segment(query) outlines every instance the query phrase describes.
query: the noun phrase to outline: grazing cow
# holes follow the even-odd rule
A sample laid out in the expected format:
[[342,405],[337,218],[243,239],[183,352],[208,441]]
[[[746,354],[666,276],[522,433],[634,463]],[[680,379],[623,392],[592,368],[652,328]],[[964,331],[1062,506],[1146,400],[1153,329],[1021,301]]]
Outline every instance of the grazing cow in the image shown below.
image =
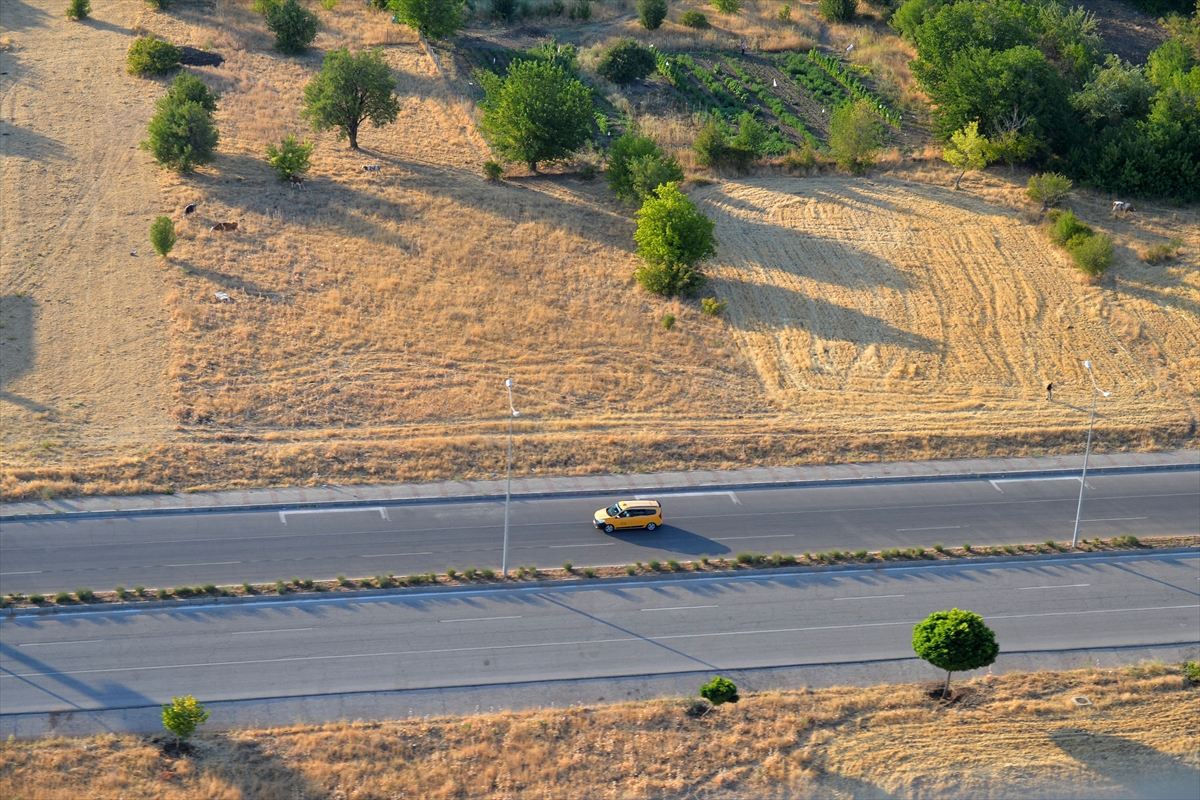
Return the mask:
[[291,175],[289,178],[290,185],[292,189],[297,189],[301,190],[304,188],[305,178],[300,175]]
[[1112,210],[1112,216],[1122,216],[1127,213],[1136,211],[1131,203],[1120,201],[1113,201]]
[[184,207],[183,213],[185,217],[189,216],[196,212],[197,207],[197,203],[193,202]]
[[220,222],[211,227],[211,231],[219,231],[223,232],[234,231],[238,230],[239,222],[234,221],[232,222]]
[[362,170],[366,172],[376,172],[380,170],[382,165],[378,164],[369,164],[362,166]]

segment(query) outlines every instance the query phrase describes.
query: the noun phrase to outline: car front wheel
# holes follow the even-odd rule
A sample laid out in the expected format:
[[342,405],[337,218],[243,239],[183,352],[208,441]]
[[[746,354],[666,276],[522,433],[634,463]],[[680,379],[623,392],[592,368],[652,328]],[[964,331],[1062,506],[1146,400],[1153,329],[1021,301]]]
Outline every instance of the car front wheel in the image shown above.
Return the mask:
[[612,533],[614,530],[614,526],[610,523],[611,524],[606,524],[604,527],[604,531],[607,533]]
[[646,525],[646,530],[651,532],[655,530],[657,528],[657,524],[652,522],[651,522]]

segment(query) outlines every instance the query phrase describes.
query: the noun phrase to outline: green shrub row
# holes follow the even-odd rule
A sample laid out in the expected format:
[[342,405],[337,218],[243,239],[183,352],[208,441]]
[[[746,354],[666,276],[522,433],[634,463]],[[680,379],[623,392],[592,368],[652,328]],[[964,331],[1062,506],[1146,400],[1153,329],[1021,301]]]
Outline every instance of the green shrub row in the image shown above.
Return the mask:
[[763,82],[746,72],[735,62],[726,57],[725,63],[757,97],[762,102],[770,109],[781,122],[793,128],[798,134],[815,147],[819,147],[819,141],[807,128],[802,121],[787,111],[786,106],[780,98],[768,90]]
[[899,113],[887,106],[882,99],[873,93],[864,86],[857,76],[853,74],[839,58],[821,53],[814,48],[809,52],[808,57],[822,68],[847,90],[852,97],[869,103],[879,116],[895,127],[900,127],[900,117]]
[[692,75],[708,92],[701,91],[689,85],[682,91],[688,99],[693,101],[693,110],[716,112],[727,119],[735,119],[742,111],[741,105],[709,71],[700,66],[689,56],[681,54],[674,56],[678,63]]
[[1105,234],[1098,234],[1071,211],[1052,210],[1048,216],[1049,221],[1048,236],[1054,244],[1064,249],[1070,254],[1075,265],[1079,270],[1091,276],[1100,276],[1111,266],[1114,246],[1112,238]]
[[841,85],[831,80],[828,74],[819,66],[802,54],[791,54],[777,58],[776,64],[785,73],[801,84],[803,88],[817,100],[831,107],[835,106],[846,100],[847,96]]

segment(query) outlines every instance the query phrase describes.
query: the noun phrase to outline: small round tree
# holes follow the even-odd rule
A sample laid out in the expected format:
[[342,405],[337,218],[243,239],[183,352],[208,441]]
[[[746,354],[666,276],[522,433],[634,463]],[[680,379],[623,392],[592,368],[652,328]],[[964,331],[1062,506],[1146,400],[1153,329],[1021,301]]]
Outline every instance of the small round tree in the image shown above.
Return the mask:
[[453,35],[464,25],[464,10],[465,0],[388,0],[387,5],[393,12],[395,22],[404,24],[431,40],[441,40]]
[[273,143],[266,146],[266,160],[281,180],[289,180],[296,175],[302,175],[308,171],[310,164],[310,159],[315,146],[312,142],[297,142],[293,134],[283,139],[277,148]]
[[716,675],[710,682],[703,685],[699,691],[700,696],[706,699],[716,707],[725,703],[737,703],[740,699],[736,686],[732,681]]
[[677,189],[677,183],[671,182],[656,188],[654,197],[648,198],[637,213],[638,224],[634,237],[644,264],[635,271],[635,277],[646,290],[663,296],[692,295],[704,285],[706,278],[695,266],[698,262],[715,254],[714,223],[701,213],[690,199]]
[[163,727],[176,737],[176,743],[188,739],[195,731],[197,727],[207,721],[209,713],[199,701],[191,695],[182,697],[174,697],[171,704],[164,704],[162,712]]
[[1059,173],[1042,173],[1031,176],[1028,182],[1026,195],[1032,200],[1042,204],[1041,211],[1056,207],[1070,194],[1073,185],[1071,180]]
[[679,24],[691,28],[700,30],[710,28],[711,26],[705,14],[695,10],[689,10],[682,13],[679,18]]
[[620,200],[640,203],[647,199],[658,186],[670,182],[683,180],[683,171],[676,159],[664,153],[652,138],[634,133],[626,133],[614,142],[608,151],[606,175],[609,186]]
[[660,27],[667,15],[668,7],[667,0],[637,0],[636,7],[641,25],[648,30],[654,30]]
[[822,17],[829,21],[838,22],[846,22],[853,18],[855,14],[857,5],[857,0],[820,0],[819,5],[819,12]]
[[830,150],[837,164],[857,174],[864,172],[874,164],[876,152],[882,143],[882,132],[875,112],[867,102],[860,100],[856,102],[845,102],[835,108],[831,115],[829,141]]
[[169,42],[158,38],[153,35],[137,38],[131,45],[127,54],[128,73],[133,75],[164,74],[179,66],[182,54],[181,50]]
[[632,39],[623,39],[610,48],[601,56],[596,69],[598,74],[615,84],[626,85],[646,77],[657,67],[653,51]]
[[169,217],[160,216],[155,219],[150,228],[150,240],[155,250],[161,257],[166,258],[177,241],[177,237],[173,222]]
[[972,121],[966,126],[953,134],[950,141],[943,149],[943,159],[953,167],[960,169],[960,174],[955,181],[954,190],[958,189],[962,178],[967,171],[978,171],[984,169],[989,162],[990,144],[987,138],[978,132],[978,121]]
[[81,20],[87,18],[91,11],[90,0],[71,0],[66,10],[66,17],[69,19]]
[[480,128],[502,161],[523,163],[536,172],[539,163],[565,161],[588,140],[594,120],[591,90],[559,66],[548,62],[520,60],[512,64],[504,78],[489,72],[476,73],[486,94]]
[[977,613],[956,609],[935,612],[914,628],[912,641],[914,651],[918,657],[948,672],[942,695],[944,699],[949,689],[951,674],[955,671],[968,671],[993,664],[1000,650],[993,633]]
[[301,113],[310,120],[316,131],[336,130],[338,140],[349,138],[351,150],[358,150],[358,133],[362,124],[369,119],[377,128],[394,122],[399,113],[399,103],[395,94],[396,80],[387,64],[383,61],[380,49],[351,53],[346,47],[327,52],[321,69],[304,88],[304,108]]
[[160,109],[150,121],[148,127],[149,139],[141,143],[141,147],[151,153],[159,165],[185,174],[193,171],[196,166],[210,162],[219,140],[219,133],[212,120],[211,115],[201,104],[189,101],[164,103],[160,101]]
[[316,37],[319,21],[315,14],[302,6],[295,0],[284,0],[284,2],[272,5],[266,15],[266,25],[275,36],[275,49],[279,52],[290,55],[300,54],[306,51]]

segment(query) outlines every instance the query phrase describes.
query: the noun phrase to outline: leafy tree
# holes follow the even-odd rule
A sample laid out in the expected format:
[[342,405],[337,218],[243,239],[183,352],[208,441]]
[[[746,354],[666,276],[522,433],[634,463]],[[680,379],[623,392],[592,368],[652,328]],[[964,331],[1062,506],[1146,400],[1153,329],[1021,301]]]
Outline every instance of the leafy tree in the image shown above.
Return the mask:
[[166,730],[175,735],[177,741],[189,739],[198,727],[208,720],[209,713],[200,702],[191,695],[181,697],[172,698],[172,703],[163,705],[162,718],[163,724]]
[[659,185],[683,180],[682,169],[674,158],[665,154],[653,138],[628,132],[616,140],[609,149],[606,173],[608,184],[619,199],[629,202],[636,201],[640,203],[647,199]]
[[1083,89],[1071,97],[1071,105],[1091,121],[1115,124],[1126,118],[1142,118],[1149,112],[1151,100],[1155,93],[1155,87],[1140,68],[1127,62],[1122,63],[1118,56],[1110,55],[1103,68],[1097,67]]
[[972,670],[993,664],[1000,651],[994,635],[977,613],[956,609],[936,612],[914,627],[912,643],[916,655],[934,666],[948,671],[942,697],[948,692],[952,672]]
[[326,53],[322,68],[305,87],[303,116],[310,120],[316,131],[336,129],[338,140],[348,138],[351,150],[358,150],[358,133],[361,125],[369,119],[377,128],[394,122],[399,112],[399,103],[395,95],[396,81],[382,57],[379,49],[352,53],[345,47]]
[[637,213],[638,225],[634,237],[639,255],[646,262],[635,273],[635,277],[647,291],[665,296],[693,294],[704,285],[706,279],[695,266],[698,262],[715,254],[714,223],[701,213],[690,199],[678,190],[677,183],[671,182],[657,188],[654,197],[648,198]]
[[711,26],[705,14],[695,10],[687,10],[680,15],[678,24],[695,29],[701,30],[710,28]]
[[158,111],[150,121],[148,127],[149,139],[141,143],[142,149],[149,151],[160,166],[182,173],[190,173],[198,166],[211,161],[219,139],[219,133],[208,110],[199,103],[191,101],[174,101],[168,96],[158,100]]
[[701,128],[693,145],[698,165],[715,167],[730,166],[742,170],[748,168],[751,163],[762,157],[767,143],[768,131],[750,112],[743,112],[739,118],[738,132],[732,136],[728,127],[718,115],[712,115]]
[[699,692],[700,696],[706,699],[716,707],[725,703],[737,703],[740,699],[736,686],[732,681],[717,675],[710,681],[702,686]]
[[834,22],[847,22],[853,18],[857,7],[857,0],[820,0],[819,5],[819,13],[824,19]]
[[731,15],[739,12],[741,8],[740,0],[710,0],[714,8],[721,13]]
[[985,168],[989,160],[990,143],[986,138],[978,133],[978,122],[971,122],[967,126],[953,134],[950,142],[943,150],[943,158],[947,163],[961,170],[953,189],[958,190],[962,178],[967,171],[977,171]]
[[66,18],[71,19],[81,20],[88,17],[91,11],[90,0],[71,0],[66,10]]
[[315,147],[314,143],[308,142],[297,142],[294,135],[288,135],[277,148],[274,144],[268,144],[265,149],[268,163],[277,174],[281,180],[288,180],[295,175],[301,175],[307,172],[310,166],[310,159]]
[[283,2],[274,4],[266,15],[266,25],[275,36],[275,49],[282,53],[291,55],[303,53],[311,44],[316,36],[319,23],[317,16],[294,0],[283,0]]
[[150,240],[155,250],[161,257],[166,258],[177,241],[177,237],[173,222],[169,217],[160,216],[155,219],[150,228]]
[[985,49],[995,54],[1020,46],[1036,45],[1036,28],[1032,23],[1033,7],[1009,0],[974,0],[943,5],[916,30],[915,41],[919,57],[913,66],[914,74],[926,89],[938,86],[950,79],[948,74],[954,62],[963,54],[974,49]]
[[452,36],[463,27],[465,0],[388,0],[388,7],[393,11],[395,21],[402,23],[413,29],[426,38],[432,40],[441,40]]
[[138,37],[131,45],[127,54],[127,72],[132,75],[163,74],[179,66],[182,53],[180,49],[170,43],[151,34],[145,37]]
[[641,25],[648,30],[654,30],[660,27],[667,15],[668,5],[666,0],[637,0],[636,6]]
[[729,133],[725,123],[715,114],[708,118],[697,134],[693,144],[697,164],[702,167],[719,166],[726,162],[729,146]]
[[846,102],[836,107],[831,115],[829,141],[830,150],[837,164],[859,175],[873,165],[876,153],[882,142],[882,133],[876,114],[868,102],[860,100],[855,102]]
[[731,141],[732,147],[744,151],[748,156],[750,161],[756,160],[764,156],[768,135],[768,130],[753,114],[747,111],[739,115],[738,124],[739,129],[737,134]]
[[604,52],[597,65],[597,73],[614,84],[627,85],[644,78],[656,69],[656,62],[653,51],[643,46],[634,40],[626,38],[620,41]]
[[161,103],[178,105],[187,102],[197,103],[207,112],[211,114],[216,112],[220,95],[212,91],[199,77],[187,72],[181,72],[173,81]]
[[557,66],[569,75],[576,77],[578,72],[577,61],[578,52],[574,44],[559,44],[555,36],[549,36],[538,45],[517,57],[522,60],[534,60]]
[[486,94],[480,128],[502,160],[522,162],[535,172],[539,163],[565,161],[589,138],[593,121],[593,106],[590,90],[555,64],[533,61],[520,61],[510,65],[506,79],[489,72],[476,73]]
[[1041,211],[1056,207],[1069,195],[1073,185],[1070,179],[1058,173],[1042,173],[1031,176],[1028,181],[1026,193],[1030,200],[1041,203]]

